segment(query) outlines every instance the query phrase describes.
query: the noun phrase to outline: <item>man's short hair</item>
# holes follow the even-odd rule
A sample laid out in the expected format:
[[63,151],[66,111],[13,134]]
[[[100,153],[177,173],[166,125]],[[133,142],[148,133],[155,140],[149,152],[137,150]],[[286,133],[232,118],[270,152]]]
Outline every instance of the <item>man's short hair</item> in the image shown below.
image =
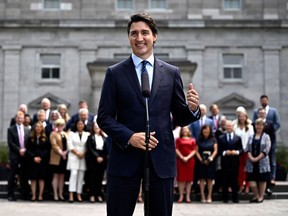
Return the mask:
[[128,36],[130,32],[130,30],[132,23],[137,22],[143,21],[144,22],[149,26],[153,34],[154,35],[158,35],[158,31],[157,26],[152,17],[147,13],[140,13],[133,15],[130,17],[130,21],[128,23],[127,30]]

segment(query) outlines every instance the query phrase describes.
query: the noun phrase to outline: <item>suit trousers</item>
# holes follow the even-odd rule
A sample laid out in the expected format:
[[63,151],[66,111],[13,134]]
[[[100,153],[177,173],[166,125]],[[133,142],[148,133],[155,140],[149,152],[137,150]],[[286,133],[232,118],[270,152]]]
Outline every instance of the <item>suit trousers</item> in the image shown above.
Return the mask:
[[223,192],[223,201],[228,200],[228,187],[231,186],[232,190],[232,199],[233,201],[237,201],[238,199],[238,167],[233,167],[233,166],[231,167],[222,167],[222,174],[223,178],[222,180],[223,188],[222,186]]
[[30,187],[28,183],[27,160],[26,162],[25,158],[21,158],[18,160],[11,160],[10,163],[10,172],[8,178],[8,188],[7,186],[8,197],[13,197],[16,185],[16,176],[18,173],[20,183],[21,193],[21,197],[26,200],[29,199],[30,189]]
[[[135,208],[136,203],[140,188],[142,177],[143,179],[143,173],[134,177],[122,177],[109,175],[107,184],[107,216],[132,216]],[[150,180],[149,195],[150,193],[149,200],[150,216],[172,216],[173,198],[173,186],[174,178],[162,178],[158,177],[153,168],[150,168],[150,175],[149,182]],[[144,191],[144,182],[143,184],[143,193]]]
[[69,192],[73,192],[82,193],[83,185],[84,176],[85,172],[84,170],[71,170],[70,174],[69,183]]

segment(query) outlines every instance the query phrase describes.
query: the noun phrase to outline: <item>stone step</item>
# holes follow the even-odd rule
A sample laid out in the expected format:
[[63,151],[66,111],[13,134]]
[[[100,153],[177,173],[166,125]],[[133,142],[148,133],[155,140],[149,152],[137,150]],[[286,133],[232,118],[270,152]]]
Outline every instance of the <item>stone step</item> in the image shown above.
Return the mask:
[[[264,199],[288,199],[288,182],[286,181],[277,181],[275,186],[271,188],[273,192],[270,196],[266,194]],[[6,198],[7,196],[7,181],[0,181],[0,198]],[[240,202],[242,200],[249,200],[252,198],[253,194],[251,192],[247,194],[244,193],[239,195]],[[213,193],[213,200],[217,201],[221,201],[222,199],[222,194],[220,193]],[[191,200],[194,201],[199,201],[200,199],[200,194],[198,193],[192,193],[191,196]],[[46,192],[44,196],[46,201],[47,200],[52,200],[53,197],[52,192]],[[65,196],[68,197],[68,182],[65,182],[65,188],[64,186]],[[177,200],[179,196],[176,188],[174,196],[174,200],[176,201]],[[83,192],[83,199],[88,201],[88,197],[87,192]],[[15,193],[18,198],[20,197],[19,192]],[[105,189],[105,187],[107,185],[103,185]]]

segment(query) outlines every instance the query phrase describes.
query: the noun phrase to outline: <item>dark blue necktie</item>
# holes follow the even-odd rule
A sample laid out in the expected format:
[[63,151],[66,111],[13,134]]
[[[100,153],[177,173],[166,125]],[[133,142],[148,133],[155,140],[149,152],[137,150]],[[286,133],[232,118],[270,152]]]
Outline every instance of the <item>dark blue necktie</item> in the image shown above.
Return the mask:
[[148,73],[146,69],[146,64],[147,66],[148,61],[145,61],[145,60],[140,63],[142,63],[141,74],[141,87],[142,95],[147,98],[150,96],[150,90],[149,77]]
[[142,63],[142,67],[141,72],[144,73],[148,73],[146,69],[146,64],[147,66],[148,61],[144,60],[140,63]]

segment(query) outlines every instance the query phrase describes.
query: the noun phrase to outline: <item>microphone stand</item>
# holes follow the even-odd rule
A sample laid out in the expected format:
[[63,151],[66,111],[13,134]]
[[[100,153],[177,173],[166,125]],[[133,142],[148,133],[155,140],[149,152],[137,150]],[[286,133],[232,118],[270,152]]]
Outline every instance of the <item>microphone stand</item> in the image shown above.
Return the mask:
[[149,216],[150,215],[149,202],[149,178],[150,174],[149,165],[149,154],[148,147],[150,138],[150,134],[149,117],[149,112],[148,101],[148,97],[145,97],[145,101],[146,117],[146,121],[145,140],[146,147],[145,154],[145,159],[144,176],[144,180],[143,178],[144,184],[144,214],[145,216]]

